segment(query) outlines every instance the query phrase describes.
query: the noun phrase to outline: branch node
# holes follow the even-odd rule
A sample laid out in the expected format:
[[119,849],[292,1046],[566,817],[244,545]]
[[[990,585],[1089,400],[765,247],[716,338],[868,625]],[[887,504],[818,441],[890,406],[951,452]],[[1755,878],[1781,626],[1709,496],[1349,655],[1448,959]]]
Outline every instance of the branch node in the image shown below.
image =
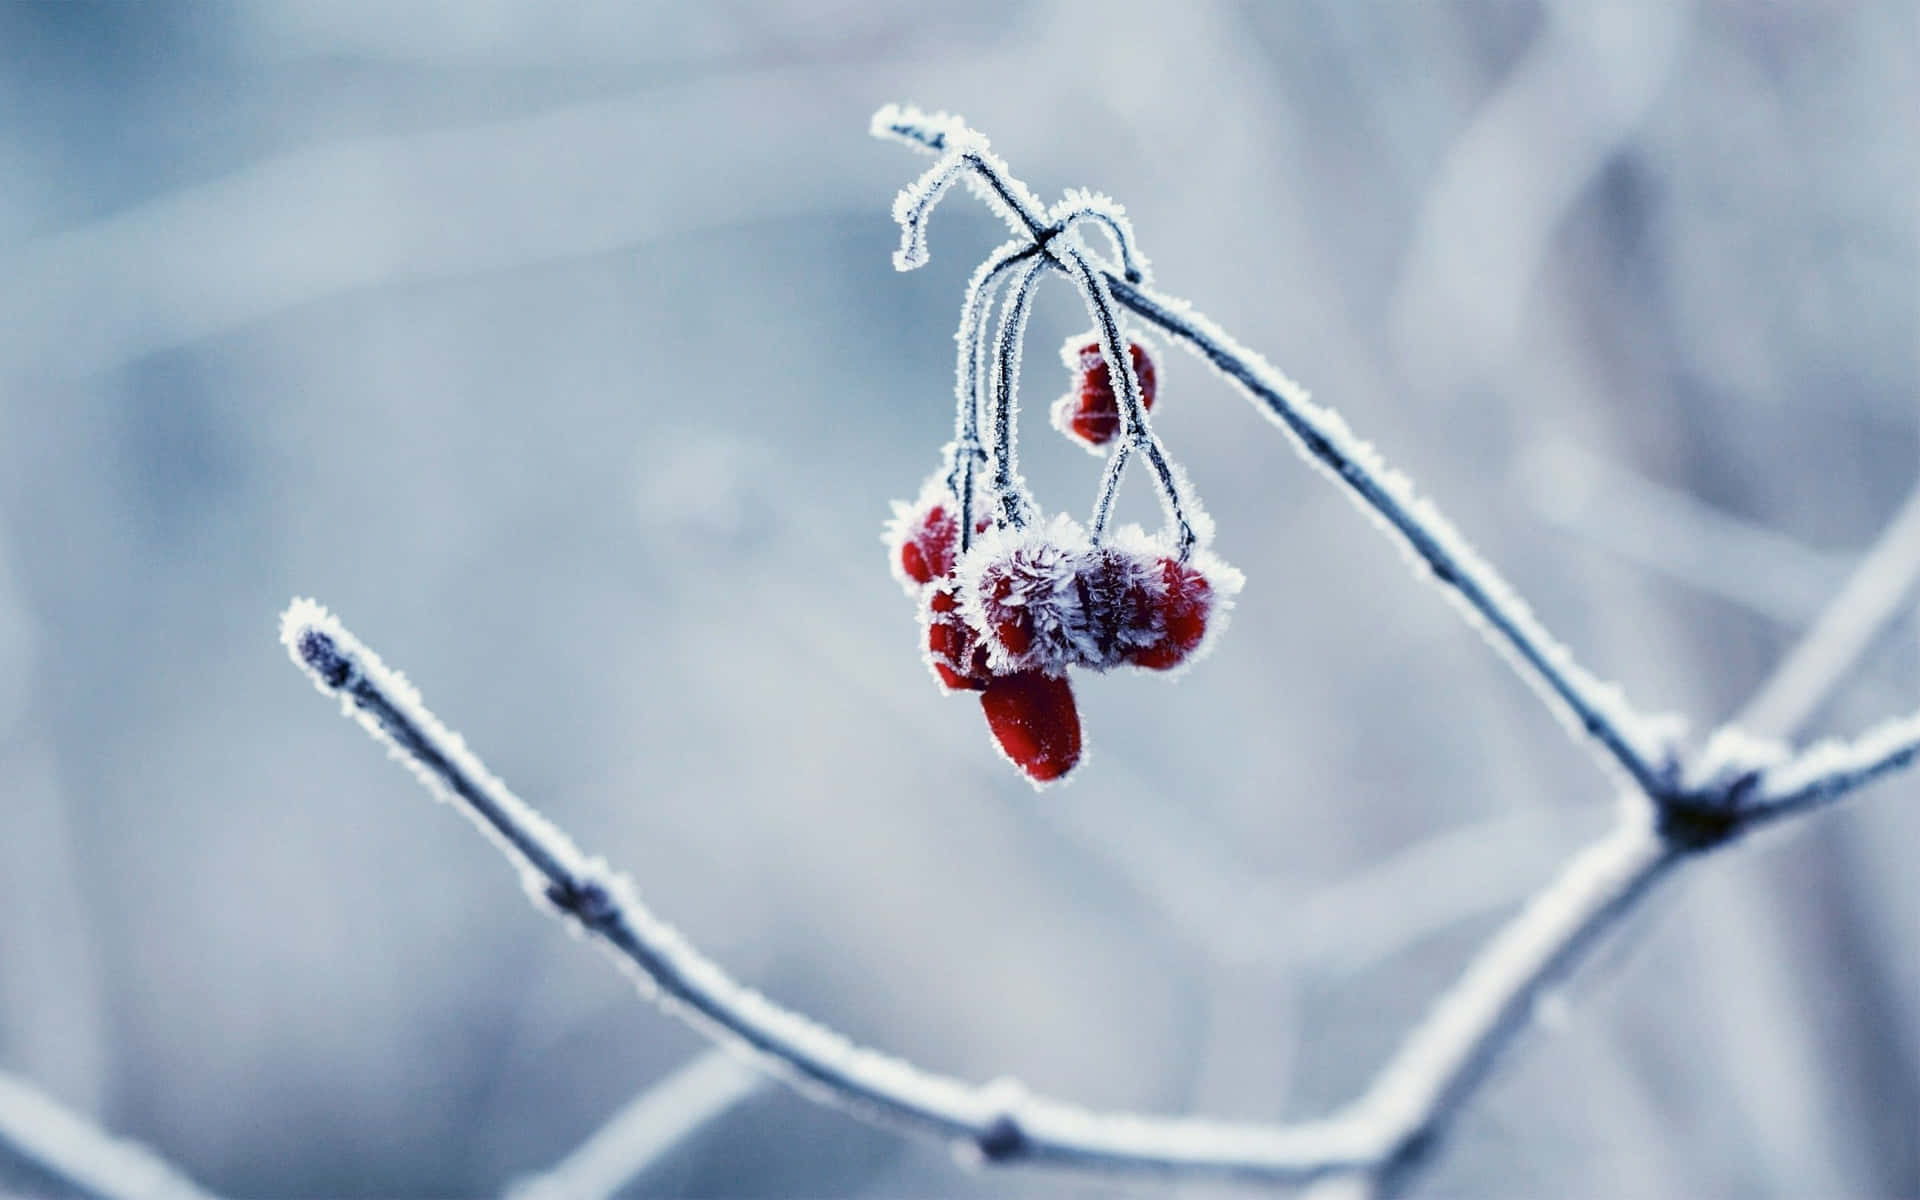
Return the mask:
[[610,889],[599,881],[591,878],[574,878],[547,882],[543,890],[546,899],[560,912],[570,915],[589,928],[606,929],[618,916],[619,906]]
[[973,1147],[986,1163],[1003,1163],[1024,1155],[1030,1150],[1030,1142],[1023,1128],[1011,1114],[1001,1113],[993,1118],[986,1128],[973,1138]]
[[1656,830],[1667,844],[1690,854],[1712,850],[1728,843],[1741,831],[1742,819],[1737,807],[1720,802],[1703,802],[1697,799],[1683,798],[1659,803]]

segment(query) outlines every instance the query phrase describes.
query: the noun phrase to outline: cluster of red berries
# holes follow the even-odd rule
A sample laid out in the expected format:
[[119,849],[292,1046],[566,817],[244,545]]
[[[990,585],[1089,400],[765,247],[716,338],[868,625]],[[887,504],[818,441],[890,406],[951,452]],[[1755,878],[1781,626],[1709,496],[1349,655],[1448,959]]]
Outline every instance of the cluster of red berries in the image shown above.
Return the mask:
[[1003,753],[1036,784],[1059,780],[1082,760],[1082,734],[1067,668],[1104,671],[1123,666],[1166,671],[1188,662],[1203,648],[1242,581],[1238,572],[1199,549],[1182,561],[1163,543],[1130,526],[1100,546],[1092,543],[1078,524],[1063,516],[1019,531],[979,523],[968,550],[959,552],[957,503],[936,474],[913,505],[900,505],[887,533],[895,574],[920,604],[924,657],[943,690],[979,692],[989,729]]
[[[1061,349],[1061,359],[1076,380],[1076,389],[1060,397],[1051,409],[1053,427],[1098,455],[1122,428],[1109,368],[1102,354],[1100,342],[1090,334],[1068,339]],[[1157,390],[1157,370],[1153,357],[1142,343],[1129,340],[1128,349],[1145,409],[1152,410]]]

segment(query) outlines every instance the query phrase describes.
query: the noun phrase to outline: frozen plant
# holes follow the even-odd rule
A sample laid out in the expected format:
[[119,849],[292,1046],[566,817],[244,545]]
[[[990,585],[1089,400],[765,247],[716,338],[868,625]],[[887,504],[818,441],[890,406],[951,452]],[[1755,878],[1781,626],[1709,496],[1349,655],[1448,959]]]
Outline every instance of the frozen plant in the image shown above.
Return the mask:
[[[1572,857],[1544,889],[1488,941],[1360,1097],[1324,1119],[1281,1125],[1095,1112],[1031,1094],[1010,1079],[976,1086],[864,1048],[738,984],[642,903],[632,885],[513,795],[426,707],[416,691],[319,606],[298,600],[282,619],[283,642],[314,683],[412,768],[433,794],[462,808],[519,868],[535,901],[595,938],[666,1008],[814,1098],[881,1124],[946,1140],[973,1162],[1041,1164],[1069,1170],[1204,1175],[1284,1186],[1326,1181],[1361,1196],[1405,1190],[1506,1051],[1605,932],[1663,881],[1755,828],[1814,811],[1911,762],[1920,751],[1920,713],[1886,722],[1855,741],[1800,748],[1724,727],[1690,750],[1675,719],[1646,717],[1579,665],[1430,503],[1330,412],[1188,305],[1154,292],[1119,206],[1079,192],[1047,210],[960,119],[889,106],[875,117],[874,131],[940,157],[895,203],[904,238],[895,263],[907,270],[927,260],[927,219],[940,196],[962,181],[1006,220],[1017,236],[987,257],[962,302],[956,437],[940,470],[892,526],[896,572],[922,604],[926,653],[944,687],[980,692],[996,741],[1033,779],[1060,778],[1079,761],[1080,735],[1064,670],[1171,666],[1200,648],[1239,577],[1206,553],[1212,530],[1147,422],[1140,378],[1119,314],[1122,307],[1207,361],[1274,420],[1309,461],[1341,485],[1537,689],[1623,783],[1617,827]],[[1087,301],[1114,401],[1118,432],[1087,525],[1043,514],[1018,477],[1012,425],[1021,333],[1035,283],[1048,271],[1066,276]],[[1169,520],[1161,535],[1107,527],[1118,477],[1135,454],[1148,462]],[[1087,223],[1104,231],[1113,254],[1103,259],[1077,236]],[[997,336],[988,339],[987,314],[1000,287],[1009,287]],[[1877,551],[1858,578],[1882,577]],[[1812,657],[1838,662],[1830,645]]]
[[[1122,208],[1105,198],[1074,191],[1048,211],[992,156],[985,139],[957,120],[890,107],[875,115],[873,132],[942,154],[934,166],[901,192],[893,211],[903,230],[895,266],[908,271],[928,261],[927,222],[942,195],[964,178],[1020,235],[988,256],[962,297],[957,340],[955,437],[913,504],[897,503],[885,536],[895,576],[919,605],[924,657],[943,690],[977,692],[996,745],[1037,787],[1066,778],[1082,759],[1083,738],[1067,670],[1106,671],[1125,666],[1161,671],[1182,667],[1204,653],[1221,630],[1243,576],[1208,550],[1214,527],[1149,422],[1160,373],[1145,343],[1125,329],[1108,277],[1113,267],[1082,243],[1077,227],[1091,222],[1106,232],[1123,281],[1143,284],[1147,274]],[[1049,271],[1062,273],[1081,295],[1094,326],[1062,347],[1071,388],[1051,409],[1054,427],[1106,461],[1087,525],[1043,513],[1017,470],[1018,391],[1025,330],[1036,285]],[[1149,463],[1167,523],[1156,536],[1135,527],[1110,528],[1117,489],[1135,455]],[[1004,285],[998,330],[990,329],[991,310]]]

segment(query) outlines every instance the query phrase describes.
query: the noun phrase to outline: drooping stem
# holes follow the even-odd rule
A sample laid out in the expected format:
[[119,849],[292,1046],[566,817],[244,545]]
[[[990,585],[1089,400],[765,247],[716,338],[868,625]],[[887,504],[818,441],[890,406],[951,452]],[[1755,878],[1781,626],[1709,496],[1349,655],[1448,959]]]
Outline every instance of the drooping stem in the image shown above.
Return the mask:
[[996,524],[1019,530],[1031,523],[1033,506],[1018,471],[1016,441],[1018,381],[1026,326],[1038,280],[1050,264],[1044,257],[1033,260],[1016,276],[1004,300],[1000,324],[994,348],[991,417],[993,441],[993,487],[996,504]]
[[980,435],[981,414],[988,406],[988,372],[983,370],[991,327],[989,316],[994,299],[1008,271],[1040,254],[1037,244],[1018,239],[999,247],[976,271],[964,297],[956,342],[956,433],[946,487],[957,499],[959,549],[964,553],[972,544],[975,522],[975,493],[978,465],[989,458]]
[[1090,535],[1096,543],[1103,539],[1110,522],[1118,488],[1131,452],[1138,450],[1148,462],[1170,527],[1174,535],[1178,559],[1185,561],[1200,538],[1188,510],[1197,507],[1191,497],[1182,495],[1182,485],[1150,423],[1137,374],[1104,273],[1094,267],[1085,254],[1069,246],[1059,254],[1079,287],[1095,327],[1114,393],[1120,421],[1120,439],[1103,475],[1090,524]]

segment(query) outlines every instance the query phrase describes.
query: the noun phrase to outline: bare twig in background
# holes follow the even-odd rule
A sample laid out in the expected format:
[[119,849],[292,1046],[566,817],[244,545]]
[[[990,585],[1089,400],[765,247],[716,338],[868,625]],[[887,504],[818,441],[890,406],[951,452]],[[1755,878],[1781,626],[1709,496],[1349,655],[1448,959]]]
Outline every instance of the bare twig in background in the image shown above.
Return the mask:
[[[1920,715],[1889,723],[1850,743],[1824,743],[1800,754],[1729,725],[1682,765],[1666,725],[1649,721],[1579,667],[1441,516],[1331,412],[1313,406],[1296,386],[1200,315],[1106,270],[1102,289],[1209,360],[1291,434],[1307,457],[1340,481],[1435,575],[1451,594],[1638,786],[1614,831],[1574,857],[1554,881],[1490,941],[1359,1100],[1326,1120],[1289,1125],[1256,1125],[1096,1114],[1030,1096],[1010,1081],[978,1088],[868,1051],[738,985],[640,904],[627,883],[515,797],[422,704],[417,694],[318,605],[297,601],[283,619],[282,636],[296,662],[372,734],[398,752],[433,793],[463,809],[520,868],[531,893],[593,934],[638,973],[643,988],[711,1037],[742,1043],[799,1089],[870,1120],[946,1139],[990,1162],[1021,1162],[1087,1169],[1201,1173],[1283,1183],[1346,1175],[1345,1187],[1379,1194],[1399,1191],[1554,986],[1617,919],[1684,860],[1730,844],[1754,825],[1813,809],[1909,763],[1920,748]],[[1012,180],[960,122],[891,108],[876,116],[875,129],[936,152],[957,141],[926,187],[903,196],[904,267],[924,258],[924,219],[939,191],[963,172],[1031,233],[1046,262],[1086,272],[1086,252],[1066,230],[1036,226],[1029,192]]]
[[[1541,27],[1522,56],[1447,149],[1420,209],[1387,317],[1388,328],[1412,376],[1449,391],[1449,378],[1500,370],[1520,327],[1535,276],[1566,216],[1635,131],[1660,96],[1685,46],[1695,18],[1687,0],[1637,0],[1600,6],[1553,2],[1541,6]],[[1581,107],[1566,104],[1568,79],[1586,80]],[[1460,294],[1464,279],[1474,280],[1471,297]],[[1638,37],[1619,36],[1630,27]]]
[[21,1080],[0,1072],[0,1156],[12,1155],[69,1190],[96,1200],[214,1200],[211,1196],[169,1164],[135,1142],[114,1139]]
[[304,600],[288,610],[281,630],[289,651],[319,687],[406,762],[431,792],[465,812],[520,868],[529,893],[593,934],[637,975],[644,990],[705,1034],[749,1047],[770,1068],[810,1097],[839,1104],[859,1117],[966,1146],[986,1161],[1020,1161],[1087,1168],[1203,1172],[1257,1179],[1306,1179],[1338,1167],[1361,1167],[1378,1156],[1368,1130],[1355,1121],[1337,1120],[1284,1127],[1090,1113],[1066,1104],[1032,1096],[1010,1081],[980,1086],[934,1074],[857,1045],[739,985],[639,903],[629,884],[508,791],[421,703],[417,694],[320,607]]
[[1864,554],[1841,590],[1731,723],[1765,737],[1787,737],[1797,730],[1867,651],[1872,641],[1907,610],[1920,575],[1920,487],[1916,487],[1870,549]]
[[696,1131],[766,1088],[768,1078],[725,1047],[714,1047],[701,1052],[624,1106],[567,1157],[541,1174],[524,1179],[509,1190],[509,1200],[598,1200],[615,1195]]
[[1627,561],[1736,604],[1798,631],[1805,629],[1828,604],[1856,561],[1855,553],[1814,549],[1776,530],[1759,526],[1713,507],[1679,489],[1668,487],[1564,440],[1554,439],[1529,448],[1518,459],[1512,483],[1518,504],[1551,525],[1573,533]]

